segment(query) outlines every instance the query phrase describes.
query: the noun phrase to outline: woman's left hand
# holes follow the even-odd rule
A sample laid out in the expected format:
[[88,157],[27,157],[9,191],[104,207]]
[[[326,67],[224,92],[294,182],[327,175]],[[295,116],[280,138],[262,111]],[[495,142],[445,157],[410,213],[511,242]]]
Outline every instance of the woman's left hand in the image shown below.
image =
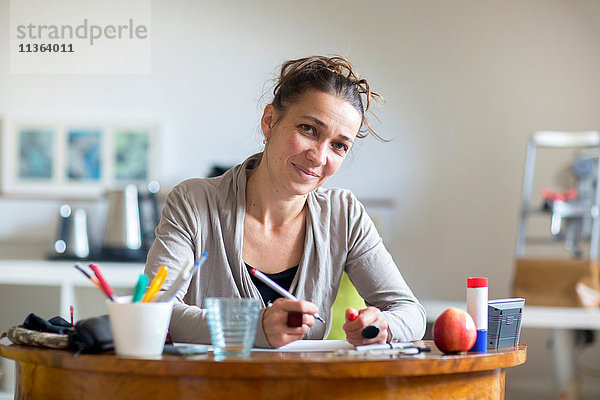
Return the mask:
[[[358,310],[351,308],[347,308],[345,315],[346,321],[343,327],[346,334],[346,338],[348,342],[356,346],[360,345],[375,344],[382,344],[387,342],[389,334],[387,321],[383,317],[382,313],[377,307],[367,307],[366,309]],[[376,337],[369,339],[363,337],[362,333],[364,328],[369,326],[375,326],[379,329],[379,333]]]

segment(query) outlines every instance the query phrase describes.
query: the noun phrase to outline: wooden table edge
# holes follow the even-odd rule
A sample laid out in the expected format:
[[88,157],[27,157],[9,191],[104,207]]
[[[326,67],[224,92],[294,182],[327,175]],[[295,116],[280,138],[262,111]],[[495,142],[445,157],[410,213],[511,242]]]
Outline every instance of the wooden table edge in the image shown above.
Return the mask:
[[450,374],[508,368],[525,363],[527,346],[521,343],[517,348],[502,349],[484,354],[443,355],[439,354],[427,355],[423,358],[415,357],[408,357],[385,359],[354,358],[313,353],[262,353],[247,359],[214,361],[212,355],[197,357],[163,356],[162,358],[146,360],[116,357],[113,353],[74,356],[72,351],[51,349],[10,344],[12,345],[0,345],[0,355],[24,363],[31,363],[72,370],[84,370],[107,373],[130,373],[138,375],[192,377],[250,378],[261,377],[296,377],[329,378],[349,377],[354,378],[374,378],[384,376],[424,376],[434,374]]

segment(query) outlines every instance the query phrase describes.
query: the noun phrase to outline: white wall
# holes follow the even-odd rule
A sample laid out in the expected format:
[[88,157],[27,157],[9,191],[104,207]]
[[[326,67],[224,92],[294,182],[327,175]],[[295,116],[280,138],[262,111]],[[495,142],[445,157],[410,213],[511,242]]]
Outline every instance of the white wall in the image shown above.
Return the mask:
[[[388,101],[377,113],[381,122],[374,125],[380,133],[394,141],[383,145],[370,138],[363,141],[330,185],[348,187],[361,197],[394,197],[397,202],[394,232],[387,244],[418,297],[464,300],[466,275],[482,275],[490,277],[490,297],[509,297],[526,142],[531,132],[544,129],[571,130],[600,129],[600,3],[594,0],[482,1],[287,1],[152,1],[152,73],[148,75],[9,75],[8,70],[8,0],[0,0],[0,103],[0,113],[8,117],[45,117],[59,119],[151,119],[163,126],[160,179],[167,186],[188,177],[204,175],[212,162],[235,163],[261,147],[258,127],[261,105],[260,97],[282,60],[315,53],[347,55]],[[0,200],[0,240],[9,241],[24,237],[33,242],[45,243],[51,240],[57,202]],[[524,374],[538,378],[550,373],[550,367],[531,354]],[[533,346],[542,361],[547,355],[544,346]],[[535,333],[531,340],[545,342],[544,333]]]

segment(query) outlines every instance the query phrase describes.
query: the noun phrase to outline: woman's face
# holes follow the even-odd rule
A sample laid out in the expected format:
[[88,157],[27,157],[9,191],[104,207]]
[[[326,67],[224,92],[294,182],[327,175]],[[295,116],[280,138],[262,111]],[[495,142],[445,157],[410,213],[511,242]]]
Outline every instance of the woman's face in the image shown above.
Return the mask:
[[284,114],[279,113],[272,105],[266,106],[261,123],[263,133],[268,140],[264,155],[268,172],[277,190],[282,191],[284,195],[304,195],[319,187],[338,170],[350,149],[362,123],[361,115],[348,101],[319,91],[309,91],[295,103],[289,106]]

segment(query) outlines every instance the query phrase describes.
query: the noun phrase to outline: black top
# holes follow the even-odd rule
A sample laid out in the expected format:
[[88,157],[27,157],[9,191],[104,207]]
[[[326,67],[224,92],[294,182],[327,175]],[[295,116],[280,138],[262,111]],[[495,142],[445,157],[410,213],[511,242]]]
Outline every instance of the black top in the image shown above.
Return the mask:
[[[271,274],[263,273],[268,277],[284,289],[289,291],[290,287],[298,269],[298,266],[293,267],[278,273]],[[274,302],[277,298],[284,297],[275,291],[253,275],[251,273],[251,278],[254,284],[260,292],[261,296],[266,304]],[[251,268],[251,266],[245,263],[249,273]]]

